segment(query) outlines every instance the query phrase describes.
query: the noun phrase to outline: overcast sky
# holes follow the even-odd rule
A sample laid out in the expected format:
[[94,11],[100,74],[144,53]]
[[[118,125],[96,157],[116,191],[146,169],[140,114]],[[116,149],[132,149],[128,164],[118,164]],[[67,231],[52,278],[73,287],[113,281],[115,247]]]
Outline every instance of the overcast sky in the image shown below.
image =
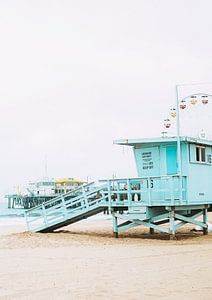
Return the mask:
[[[212,82],[212,40],[211,36],[212,24],[211,12],[212,4],[211,0],[110,0],[105,1],[95,0],[13,0],[0,0],[0,127],[1,146],[0,151],[0,168],[1,176],[0,195],[13,191],[14,187],[45,176],[45,157],[47,157],[48,177],[66,177],[98,179],[112,177],[113,173],[119,177],[136,175],[133,157],[130,149],[112,145],[114,139],[160,136],[164,119],[175,102],[175,84],[205,83]],[[180,98],[194,92],[212,92],[212,85],[189,87],[180,87]],[[207,111],[207,121],[211,117]]]

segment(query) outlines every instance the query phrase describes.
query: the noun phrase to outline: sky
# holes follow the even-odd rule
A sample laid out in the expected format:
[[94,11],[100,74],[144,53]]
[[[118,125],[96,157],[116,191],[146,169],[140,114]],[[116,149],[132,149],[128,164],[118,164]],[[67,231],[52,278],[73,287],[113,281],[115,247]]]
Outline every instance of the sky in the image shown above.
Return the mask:
[[[94,0],[0,0],[0,109],[1,113],[0,124],[0,168],[1,176],[0,195],[13,192],[15,188],[31,181],[40,179],[47,175],[51,178],[70,177],[93,180],[115,177],[132,177],[137,175],[131,148],[113,145],[113,140],[124,138],[160,137],[164,121],[176,100],[175,85],[179,85],[179,99],[196,92],[212,93],[212,40],[211,36],[212,22],[211,14],[212,2],[208,0],[111,0],[104,1]],[[188,111],[184,122],[188,129],[194,128],[189,122],[200,123],[205,119],[209,125],[212,111],[201,107],[194,112]]]

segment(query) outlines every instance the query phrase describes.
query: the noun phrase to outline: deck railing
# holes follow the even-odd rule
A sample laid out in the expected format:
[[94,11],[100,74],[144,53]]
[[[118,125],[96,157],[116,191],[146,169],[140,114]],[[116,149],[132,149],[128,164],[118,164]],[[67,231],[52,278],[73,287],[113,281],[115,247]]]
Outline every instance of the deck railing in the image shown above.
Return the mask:
[[[65,194],[61,195],[46,202],[25,212],[28,228],[29,230],[36,231],[51,227],[56,224],[60,224],[77,217],[84,216],[87,212],[96,211],[97,208],[104,209],[125,209],[127,210],[134,207],[157,206],[170,206],[187,204],[186,181],[186,177],[184,176],[181,181],[179,176],[174,175],[172,176],[163,176],[117,179],[101,180],[101,186],[96,186],[93,182],[82,186]],[[180,183],[182,183],[182,200],[180,197]]]
[[[158,176],[146,177],[132,178],[116,179],[102,180],[99,182],[104,182],[107,186],[107,190],[110,202],[109,206],[113,206],[115,202],[116,203],[128,202],[130,206],[134,206],[138,205],[145,206],[175,205],[184,204],[187,202],[187,192],[186,187],[187,179],[184,175],[181,182],[179,175],[171,175],[169,176]],[[182,184],[182,199],[180,199],[180,184]]]

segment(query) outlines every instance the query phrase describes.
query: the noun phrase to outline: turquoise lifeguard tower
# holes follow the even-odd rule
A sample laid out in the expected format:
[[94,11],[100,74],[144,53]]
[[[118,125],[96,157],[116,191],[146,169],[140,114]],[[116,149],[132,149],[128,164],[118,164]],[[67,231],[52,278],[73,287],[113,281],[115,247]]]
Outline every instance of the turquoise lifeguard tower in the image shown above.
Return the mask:
[[[207,215],[212,206],[212,190],[211,186],[212,170],[212,140],[206,140],[202,133],[198,139],[186,136],[180,136],[180,109],[185,110],[188,102],[193,106],[199,102],[204,106],[208,104],[209,98],[212,99],[212,95],[199,93],[186,97],[179,104],[177,92],[177,107],[171,109],[171,117],[177,117],[177,132],[176,137],[166,137],[146,139],[130,139],[116,140],[113,144],[128,146],[133,148],[137,170],[137,177],[101,180],[96,184],[92,182],[81,186],[46,202],[36,207],[26,211],[28,230],[44,232],[51,231],[89,217],[103,211],[107,210],[113,215],[113,230],[115,237],[121,231],[142,225],[148,227],[153,234],[155,230],[167,233],[174,239],[177,229],[189,223],[200,226],[206,235],[208,231],[208,224]],[[164,126],[169,129],[171,123],[167,117]]]
[[[203,228],[204,235],[207,233],[207,212],[212,202],[212,191],[211,187],[212,169],[212,141],[187,137],[180,137],[181,151],[181,169],[182,174],[178,176],[177,143],[177,138],[166,137],[164,138],[142,139],[122,140],[113,141],[115,144],[129,146],[133,147],[134,154],[137,170],[138,178],[132,178],[125,181],[126,186],[128,190],[128,196],[133,203],[130,207],[128,216],[115,214],[116,218],[127,219],[126,222],[120,225],[114,224],[114,228],[115,232],[140,225],[148,226],[153,234],[154,228],[160,231],[170,233],[173,238],[177,229],[183,226],[187,223],[198,225]],[[117,185],[124,181],[118,179],[114,181]],[[118,187],[115,187],[114,194],[116,189],[120,192]],[[200,216],[202,216],[202,220],[198,220]],[[168,223],[168,227],[163,225]]]
[[203,230],[204,235],[208,232],[207,212],[212,204],[212,191],[211,187],[212,169],[212,141],[187,137],[180,137],[181,153],[181,165],[182,173],[178,175],[177,154],[177,137],[162,137],[164,138],[142,139],[127,139],[114,141],[114,144],[129,146],[133,148],[137,170],[138,177],[134,178],[125,178],[102,180],[97,185],[93,182],[82,186],[74,190],[59,196],[41,205],[26,211],[26,217],[29,230],[33,231],[48,232],[84,219],[101,212],[107,210],[111,212],[113,217],[113,231],[115,236],[118,237],[118,232],[142,225],[148,227],[153,235],[155,229],[156,230],[170,234],[170,238],[174,238],[176,230],[188,223],[200,226]]

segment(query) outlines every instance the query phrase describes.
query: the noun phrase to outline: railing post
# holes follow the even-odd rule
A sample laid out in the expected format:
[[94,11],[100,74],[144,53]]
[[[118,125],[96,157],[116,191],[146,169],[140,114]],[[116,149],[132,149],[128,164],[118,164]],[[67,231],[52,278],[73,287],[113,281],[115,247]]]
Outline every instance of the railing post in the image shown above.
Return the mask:
[[140,197],[140,201],[144,200],[143,199],[142,186],[143,182],[141,179],[139,182],[139,189]]
[[169,177],[170,183],[170,191],[171,201],[171,205],[174,205],[174,187],[173,183],[174,177],[172,176]]
[[127,194],[128,202],[128,206],[129,208],[132,204],[132,202],[131,199],[132,201],[131,189],[130,185],[130,181],[131,180],[127,179]]
[[83,199],[83,200],[85,204],[85,208],[88,210],[89,209],[89,205],[88,200],[84,186],[82,187]]
[[148,193],[148,205],[151,206],[151,183],[150,178],[151,177],[147,178]]
[[100,202],[104,202],[105,200],[105,192],[103,187],[99,192],[101,195],[100,199],[96,201]]
[[120,184],[121,183],[117,182],[117,202],[120,203],[120,192],[119,194],[120,188]]
[[110,180],[107,180],[108,195],[108,210],[111,214],[111,191]]
[[61,196],[62,204],[64,217],[67,218],[67,211],[64,197],[63,196],[62,194]]
[[47,217],[45,209],[45,204],[42,204],[42,212],[44,220],[45,225],[49,224],[48,223]]
[[24,214],[27,225],[28,232],[29,230],[30,232],[30,228],[28,220],[28,215],[26,211],[25,210]]
[[182,190],[182,176],[180,175],[177,176],[178,180],[179,194],[179,200],[181,205],[183,203]]
[[185,189],[184,187],[185,191],[185,199],[187,204],[189,204],[189,201],[187,191],[187,178],[189,177],[185,176],[184,177],[184,181]]

